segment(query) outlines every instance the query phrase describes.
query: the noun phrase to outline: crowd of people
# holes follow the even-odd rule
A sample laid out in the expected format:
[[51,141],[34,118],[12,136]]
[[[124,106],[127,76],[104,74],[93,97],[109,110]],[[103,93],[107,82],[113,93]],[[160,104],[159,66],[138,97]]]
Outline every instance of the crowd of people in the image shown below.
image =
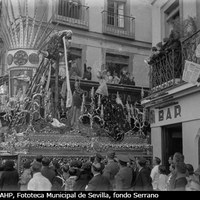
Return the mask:
[[149,161],[143,157],[136,157],[129,155],[122,155],[116,156],[114,151],[109,151],[105,157],[98,153],[92,157],[85,161],[78,160],[72,160],[69,162],[61,163],[55,159],[51,160],[45,156],[39,155],[33,160],[26,160],[23,164],[23,171],[19,175],[13,160],[7,160],[0,164],[0,191],[200,191],[200,167],[195,172],[192,165],[184,163],[184,156],[180,153],[176,153],[171,157],[169,159],[169,173],[167,173],[167,167],[161,164],[161,160],[156,156],[153,160],[153,164],[152,168]]
[[164,38],[162,42],[157,43],[155,47],[154,45],[151,50],[151,54],[149,58],[148,57],[147,62],[150,66],[151,65],[155,62],[157,58],[161,57],[167,53],[173,50],[178,51],[176,50],[180,51],[181,47],[181,43],[177,34],[177,33],[172,30],[168,38]]
[[[112,72],[109,70],[104,70],[105,74],[104,74],[106,82],[110,84],[122,84],[135,86],[135,83],[134,76],[129,73],[126,69],[122,69],[118,75],[118,73],[114,71]],[[80,72],[78,72],[78,66],[76,62],[77,61],[73,61],[70,68],[70,78],[75,78],[79,77],[79,79],[88,80],[92,80],[92,67],[85,64],[84,65],[84,72],[82,77],[80,76]]]

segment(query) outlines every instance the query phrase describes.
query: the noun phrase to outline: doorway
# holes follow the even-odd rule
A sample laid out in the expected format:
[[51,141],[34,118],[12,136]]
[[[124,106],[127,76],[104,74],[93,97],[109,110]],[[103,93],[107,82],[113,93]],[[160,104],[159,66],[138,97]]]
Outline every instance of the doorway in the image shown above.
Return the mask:
[[181,153],[183,152],[182,145],[183,147],[182,134],[182,124],[180,123],[178,124],[176,124],[165,126],[162,127],[162,164],[163,164],[168,167],[169,165],[168,161],[169,157],[175,153],[175,152],[179,152]]

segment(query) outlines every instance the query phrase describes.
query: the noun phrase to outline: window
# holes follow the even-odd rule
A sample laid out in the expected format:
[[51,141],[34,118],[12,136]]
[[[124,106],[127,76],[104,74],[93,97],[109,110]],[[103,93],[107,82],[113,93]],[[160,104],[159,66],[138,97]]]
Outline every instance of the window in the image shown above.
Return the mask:
[[58,7],[58,15],[59,15],[71,18],[77,19],[81,19],[81,3],[80,5],[79,1],[71,0],[59,0]]
[[124,23],[125,7],[125,3],[123,2],[108,1],[108,5],[107,10],[108,11],[107,22],[108,25],[116,26],[122,28],[124,28],[125,23]]
[[179,3],[180,2],[176,1],[165,11],[165,36],[168,37],[173,29],[175,29],[179,28],[180,24],[180,16],[179,7]]
[[129,61],[129,57],[127,56],[122,55],[118,55],[107,53],[106,56],[106,69],[111,72],[111,75],[113,75],[115,71],[117,74],[119,78],[122,70],[122,69],[126,69],[124,70],[128,71]]

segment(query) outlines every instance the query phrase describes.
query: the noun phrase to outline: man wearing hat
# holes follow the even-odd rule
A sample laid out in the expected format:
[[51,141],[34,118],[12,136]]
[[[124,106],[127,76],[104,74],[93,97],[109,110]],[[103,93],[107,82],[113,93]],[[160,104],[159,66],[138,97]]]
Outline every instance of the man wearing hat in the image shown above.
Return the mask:
[[128,155],[129,159],[128,167],[130,167],[132,171],[132,181],[131,186],[133,187],[135,181],[136,175],[137,166],[136,165],[136,160],[134,156],[130,154]]
[[115,188],[115,180],[114,178],[116,174],[117,174],[119,170],[119,166],[117,162],[114,160],[115,156],[115,152],[113,151],[109,151],[107,154],[107,158],[108,162],[103,171],[103,176],[105,176],[110,182],[113,188]]
[[134,187],[133,187],[135,191],[151,191],[153,190],[152,181],[150,174],[150,172],[146,167],[146,159],[142,157],[136,160],[138,170],[137,170],[136,174],[136,178],[134,183]]
[[127,164],[129,161],[128,157],[124,155],[121,155],[116,158],[118,158],[119,168],[120,168],[118,173],[116,174],[115,179],[116,186],[115,190],[118,191],[126,191],[131,190],[132,175],[132,171],[128,166],[127,168]]
[[87,191],[111,191],[112,189],[112,187],[108,179],[102,175],[103,166],[102,163],[93,163],[92,165],[92,169],[93,177],[89,182],[85,189]]
[[101,154],[97,153],[96,153],[94,161],[94,163],[101,163],[104,158]]

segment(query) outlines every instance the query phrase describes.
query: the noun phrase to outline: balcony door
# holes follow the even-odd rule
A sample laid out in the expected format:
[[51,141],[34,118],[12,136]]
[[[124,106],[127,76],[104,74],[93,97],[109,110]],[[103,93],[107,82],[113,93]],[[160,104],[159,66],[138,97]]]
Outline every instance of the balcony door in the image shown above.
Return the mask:
[[107,12],[108,10],[107,20],[107,24],[110,25],[121,28],[124,28],[125,24],[125,18],[124,20],[125,10],[125,2],[113,1],[108,1],[108,5]]
[[58,7],[58,15],[59,15],[67,17],[77,19],[81,19],[81,3],[80,5],[79,1],[67,0],[59,0]]

